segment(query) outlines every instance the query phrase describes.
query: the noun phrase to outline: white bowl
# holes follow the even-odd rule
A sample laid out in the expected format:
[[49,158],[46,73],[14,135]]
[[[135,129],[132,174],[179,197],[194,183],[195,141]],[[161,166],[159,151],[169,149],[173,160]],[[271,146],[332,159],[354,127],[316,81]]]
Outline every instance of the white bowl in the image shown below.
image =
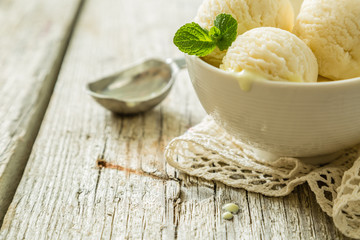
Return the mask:
[[190,78],[200,101],[207,113],[213,117],[215,121],[229,133],[243,142],[257,149],[281,156],[304,157],[311,157],[330,154],[352,146],[360,142],[360,78],[329,82],[305,83],[262,81],[254,81],[249,90],[245,91],[240,88],[239,84],[241,80],[233,74],[224,71],[208,64],[197,57],[187,55],[186,60]]

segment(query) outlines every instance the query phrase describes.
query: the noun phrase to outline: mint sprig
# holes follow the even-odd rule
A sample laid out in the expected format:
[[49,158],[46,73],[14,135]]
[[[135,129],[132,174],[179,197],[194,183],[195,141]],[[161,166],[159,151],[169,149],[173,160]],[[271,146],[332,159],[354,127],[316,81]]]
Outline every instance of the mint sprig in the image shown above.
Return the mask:
[[179,49],[181,51],[190,55],[196,55],[201,57],[209,54],[215,49],[216,45],[215,43],[209,35],[209,32],[205,29],[201,28],[199,24],[193,22],[184,25],[177,31],[175,35],[173,40],[175,44]]
[[190,55],[195,55],[201,57],[205,56],[209,54],[217,47],[222,51],[227,49],[236,38],[237,34],[237,21],[230,14],[226,14],[222,13],[217,16],[214,22],[214,26],[209,31],[203,28],[198,24],[193,22],[183,25],[175,34],[173,41],[175,45],[179,48],[179,50]]
[[216,44],[219,48],[222,51],[228,49],[233,41],[235,41],[235,40],[237,36],[237,27],[238,25],[236,19],[235,19],[229,14],[219,14],[216,18],[214,22],[214,26],[218,28],[220,31],[220,38],[216,38]]

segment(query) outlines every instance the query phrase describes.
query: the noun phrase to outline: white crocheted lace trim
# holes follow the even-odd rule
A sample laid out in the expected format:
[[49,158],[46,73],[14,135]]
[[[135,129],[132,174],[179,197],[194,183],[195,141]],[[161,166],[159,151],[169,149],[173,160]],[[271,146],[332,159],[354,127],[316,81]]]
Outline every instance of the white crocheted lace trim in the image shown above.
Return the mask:
[[269,196],[283,196],[289,194],[297,185],[307,182],[316,196],[317,201],[324,212],[333,217],[335,224],[345,235],[355,238],[360,238],[360,145],[355,147],[345,150],[332,163],[321,166],[306,164],[296,158],[282,157],[272,161],[265,161],[242,143],[235,139],[215,124],[212,118],[208,116],[198,125],[190,129],[183,135],[172,140],[166,148],[165,153],[166,159],[170,165],[187,174],[210,180],[220,181],[229,186],[243,188],[249,191],[257,192]]

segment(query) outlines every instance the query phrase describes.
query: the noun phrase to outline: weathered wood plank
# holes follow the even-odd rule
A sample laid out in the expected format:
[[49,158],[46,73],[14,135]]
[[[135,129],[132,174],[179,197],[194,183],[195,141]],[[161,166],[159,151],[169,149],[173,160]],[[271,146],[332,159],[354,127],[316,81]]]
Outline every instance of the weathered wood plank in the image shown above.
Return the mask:
[[[280,198],[266,197],[259,194],[246,192],[244,189],[236,189],[226,186],[221,183],[214,183],[199,179],[190,177],[184,177],[180,190],[182,194],[178,201],[177,213],[179,220],[177,223],[178,235],[178,239],[315,239],[350,239],[343,235],[335,228],[331,218],[324,214],[316,202],[315,197],[308,186],[304,185],[296,188],[293,193],[288,196]],[[233,221],[226,221],[221,218],[223,204],[233,202],[238,204],[240,208],[239,213],[235,215]]]
[[13,1],[0,1],[0,105],[0,214],[0,225],[17,187],[24,169],[48,103],[66,47],[75,17],[81,0],[65,0],[61,1],[51,0],[15,0]]
[[[155,0],[151,1],[139,0],[130,1],[88,0],[74,35],[40,132],[17,192],[6,216],[0,234],[0,238],[17,239],[83,239],[275,239],[344,239],[336,230],[330,219],[321,211],[308,187],[301,187],[286,198],[269,198],[242,190],[230,188],[219,183],[207,182],[193,177],[181,176],[165,163],[162,153],[164,147],[170,140],[201,120],[204,113],[192,89],[186,71],[181,72],[170,95],[162,104],[151,111],[138,116],[126,117],[114,116],[94,103],[83,91],[84,83],[114,72],[126,64],[140,58],[153,56],[164,57],[181,55],[171,44],[173,34],[178,27],[192,18],[202,0],[187,0],[177,1]],[[221,220],[221,206],[227,202],[239,203],[241,210],[232,222]]]
[[[125,65],[140,58],[153,56],[164,57],[181,55],[172,44],[172,35],[179,26],[193,17],[201,1],[130,1],[95,0],[86,2],[63,66],[43,124],[19,188],[2,226],[1,237],[12,239],[22,238],[49,239],[109,238],[122,239],[126,238],[165,239],[174,238],[174,230],[171,224],[174,220],[174,207],[179,191],[179,184],[177,180],[168,180],[172,177],[173,169],[166,174],[166,165],[163,158],[163,148],[168,141],[187,129],[190,125],[198,122],[204,115],[199,104],[190,104],[197,99],[190,89],[190,84],[186,72],[180,73],[176,85],[171,94],[162,105],[147,113],[132,117],[122,117],[114,116],[99,106],[87,96],[83,90],[85,83],[114,72]],[[103,159],[112,164],[132,169],[150,172],[153,177],[130,174],[107,167],[97,166],[97,159]]]

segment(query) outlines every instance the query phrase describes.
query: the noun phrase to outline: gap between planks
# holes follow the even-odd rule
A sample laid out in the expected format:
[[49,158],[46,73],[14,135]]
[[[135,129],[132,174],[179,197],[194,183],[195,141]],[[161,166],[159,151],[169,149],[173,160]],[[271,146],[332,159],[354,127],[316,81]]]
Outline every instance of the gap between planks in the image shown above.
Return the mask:
[[17,188],[20,182],[33,146],[38,134],[49,103],[54,88],[65,56],[72,37],[73,33],[86,0],[80,0],[69,28],[65,34],[63,43],[59,49],[58,55],[53,64],[53,70],[44,82],[48,82],[42,88],[39,94],[43,93],[42,100],[39,104],[39,106],[33,114],[34,117],[28,122],[29,129],[27,133],[18,143],[13,154],[8,161],[8,163],[0,179],[0,184],[7,187],[0,188],[0,196],[7,196],[0,200],[0,229],[3,223],[3,220],[8,208],[11,203]]

